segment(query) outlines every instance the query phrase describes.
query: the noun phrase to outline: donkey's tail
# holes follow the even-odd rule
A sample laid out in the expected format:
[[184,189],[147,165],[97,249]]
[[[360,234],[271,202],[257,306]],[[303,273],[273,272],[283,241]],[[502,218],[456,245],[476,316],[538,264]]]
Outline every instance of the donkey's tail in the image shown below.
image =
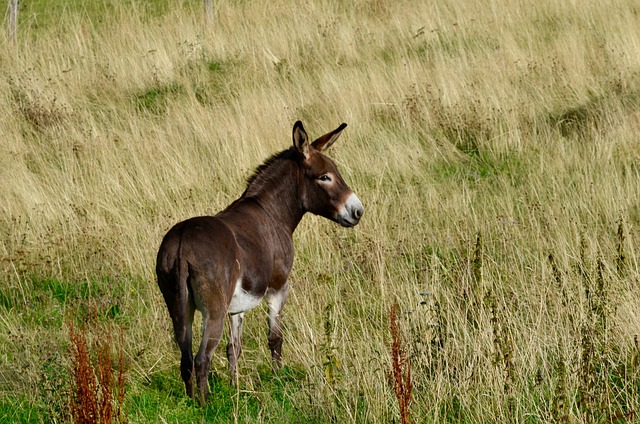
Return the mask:
[[187,260],[183,256],[179,254],[177,259],[176,270],[177,296],[179,300],[181,307],[185,308],[185,313],[189,300],[189,268]]

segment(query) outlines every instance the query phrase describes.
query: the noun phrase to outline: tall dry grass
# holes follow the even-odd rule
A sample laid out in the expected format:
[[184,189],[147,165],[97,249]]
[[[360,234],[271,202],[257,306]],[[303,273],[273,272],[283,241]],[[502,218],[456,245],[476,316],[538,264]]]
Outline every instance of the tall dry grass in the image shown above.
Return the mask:
[[[293,290],[285,311],[285,360],[305,369],[307,386],[289,397],[318,420],[389,422],[400,414],[385,376],[388,365],[388,307],[397,301],[402,310],[401,327],[412,346],[413,414],[416,421],[592,421],[634,418],[638,410],[638,222],[640,99],[640,14],[632,1],[553,2],[457,1],[264,2],[220,2],[211,33],[205,29],[203,10],[186,4],[171,6],[157,17],[133,6],[116,6],[98,21],[84,14],[61,11],[60,19],[36,27],[23,20],[18,50],[2,39],[0,66],[0,266],[2,270],[2,368],[8,377],[0,392],[34,399],[39,387],[51,387],[44,399],[55,405],[56,380],[41,364],[64,368],[56,353],[64,342],[62,315],[96,302],[107,319],[124,320],[132,369],[130,393],[141,392],[154,373],[175,372],[178,357],[153,275],[154,257],[162,235],[174,222],[194,215],[215,213],[241,194],[246,176],[268,155],[289,146],[291,123],[300,118],[316,136],[344,121],[350,127],[331,153],[367,209],[361,225],[348,232],[316,217],[307,217],[296,233],[297,258],[291,278]],[[241,369],[248,391],[256,390],[256,367],[267,359],[262,308],[248,317]],[[331,381],[326,380],[326,350],[331,345]],[[214,368],[225,368],[221,352],[214,360]]]

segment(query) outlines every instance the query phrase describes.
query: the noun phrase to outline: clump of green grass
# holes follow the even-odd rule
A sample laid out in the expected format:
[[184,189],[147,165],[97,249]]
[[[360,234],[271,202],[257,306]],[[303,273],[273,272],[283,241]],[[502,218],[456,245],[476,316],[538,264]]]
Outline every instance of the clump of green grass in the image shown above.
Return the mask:
[[146,112],[155,115],[163,115],[166,111],[167,104],[170,97],[182,94],[184,90],[180,85],[173,83],[175,84],[168,84],[149,89],[143,93],[136,96],[136,107],[142,112]]

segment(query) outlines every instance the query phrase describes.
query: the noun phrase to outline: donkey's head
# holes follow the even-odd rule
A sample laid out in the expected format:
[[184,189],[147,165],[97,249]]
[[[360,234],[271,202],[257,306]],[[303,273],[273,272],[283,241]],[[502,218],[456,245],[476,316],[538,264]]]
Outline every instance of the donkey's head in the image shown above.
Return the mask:
[[332,220],[345,227],[355,226],[359,221],[364,211],[364,207],[358,198],[347,185],[338,171],[334,162],[322,153],[336,141],[342,131],[347,125],[343,123],[336,129],[320,137],[312,143],[308,141],[308,136],[303,127],[302,123],[298,120],[293,127],[293,145],[300,154],[300,161],[303,177],[301,192],[301,197],[305,210]]

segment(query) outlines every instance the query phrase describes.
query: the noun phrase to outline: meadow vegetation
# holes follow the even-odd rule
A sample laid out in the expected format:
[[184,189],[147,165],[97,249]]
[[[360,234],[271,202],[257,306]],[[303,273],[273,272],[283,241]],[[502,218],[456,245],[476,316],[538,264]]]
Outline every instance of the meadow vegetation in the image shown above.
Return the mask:
[[[111,405],[121,422],[405,422],[401,410],[415,422],[632,422],[640,417],[640,192],[640,5],[624,0],[565,2],[370,0],[332,1],[236,0],[215,2],[215,21],[208,27],[201,1],[21,2],[17,47],[0,38],[0,422],[62,422],[72,420],[74,353],[83,341],[96,373],[111,360],[115,379],[123,378]],[[284,370],[272,373],[266,338],[266,306],[246,314],[239,387],[230,386],[223,348],[216,349],[210,380],[213,400],[204,409],[184,396],[170,320],[154,278],[155,255],[164,232],[181,219],[218,212],[242,193],[246,178],[267,156],[290,146],[292,124],[299,118],[315,137],[346,121],[349,125],[330,153],[367,210],[359,226],[346,230],[319,217],[306,216],[294,236],[297,253],[291,277],[291,294],[284,312]],[[411,397],[400,406],[391,373],[393,328],[410,369]]]

